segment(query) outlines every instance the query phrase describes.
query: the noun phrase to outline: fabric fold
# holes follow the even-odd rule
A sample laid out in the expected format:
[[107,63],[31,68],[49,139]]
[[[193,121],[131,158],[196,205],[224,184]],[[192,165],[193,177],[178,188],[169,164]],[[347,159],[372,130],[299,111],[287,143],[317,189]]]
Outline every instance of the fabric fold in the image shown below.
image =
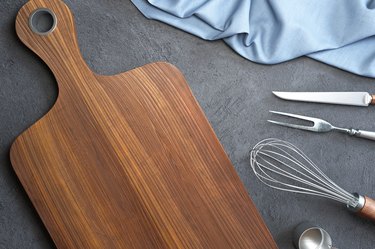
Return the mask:
[[375,18],[374,1],[364,0],[349,1],[335,0],[326,1],[296,0],[217,0],[213,1],[205,0],[190,1],[186,0],[131,0],[147,18],[162,21],[206,40],[213,40],[222,39],[235,51],[242,56],[254,62],[265,64],[273,64],[282,62],[302,56],[307,56],[330,65],[364,76],[375,77],[374,57],[375,51]]

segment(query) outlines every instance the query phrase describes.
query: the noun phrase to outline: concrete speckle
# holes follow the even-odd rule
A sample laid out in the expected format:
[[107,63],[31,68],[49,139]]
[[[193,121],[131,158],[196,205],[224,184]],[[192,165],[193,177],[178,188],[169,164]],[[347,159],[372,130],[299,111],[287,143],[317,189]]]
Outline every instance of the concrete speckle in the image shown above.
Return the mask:
[[[268,110],[277,110],[320,117],[338,125],[371,130],[375,130],[374,108],[363,108],[286,102],[272,96],[271,90],[312,91],[362,91],[375,92],[375,86],[372,79],[356,76],[309,59],[303,58],[272,66],[259,65],[248,61],[236,54],[221,41],[208,42],[161,23],[148,20],[128,1],[116,0],[101,1],[95,0],[88,1],[68,0],[66,2],[74,12],[81,52],[89,66],[98,73],[109,75],[119,73],[152,62],[162,60],[174,64],[183,72],[193,91],[256,205],[281,249],[293,249],[291,240],[293,227],[302,221],[309,220],[322,226],[331,234],[336,248],[373,249],[374,225],[349,213],[339,204],[318,198],[279,192],[263,185],[253,176],[249,166],[247,153],[256,142],[269,136],[287,140],[298,146],[317,163],[326,174],[348,191],[356,191],[375,197],[375,188],[373,158],[375,143],[334,133],[326,134],[315,134],[278,127],[265,122],[270,116]],[[45,64],[19,41],[14,30],[15,15],[26,0],[2,0],[0,4],[0,157],[0,249],[39,249],[54,248],[53,243],[13,171],[9,159],[10,145],[18,135],[46,113],[56,100],[58,91],[54,77]]]

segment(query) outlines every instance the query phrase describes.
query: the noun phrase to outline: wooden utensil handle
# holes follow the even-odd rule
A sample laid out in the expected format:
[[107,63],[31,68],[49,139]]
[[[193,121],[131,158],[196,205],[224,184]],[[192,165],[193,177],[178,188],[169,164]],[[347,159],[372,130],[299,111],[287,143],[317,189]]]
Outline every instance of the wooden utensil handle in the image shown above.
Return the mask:
[[373,105],[375,105],[375,95],[371,95],[372,99],[370,104]]
[[369,220],[375,221],[375,200],[372,199],[366,196],[364,196],[365,200],[365,202],[364,206],[357,214],[360,216]]

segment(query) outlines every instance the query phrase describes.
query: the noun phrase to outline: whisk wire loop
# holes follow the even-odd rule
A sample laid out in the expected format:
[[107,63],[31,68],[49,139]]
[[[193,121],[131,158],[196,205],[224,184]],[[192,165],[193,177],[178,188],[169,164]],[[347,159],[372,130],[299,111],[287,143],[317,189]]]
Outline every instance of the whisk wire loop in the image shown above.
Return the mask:
[[[314,184],[302,178],[296,176],[284,170],[279,169],[277,169],[283,172],[280,172],[265,165],[260,163],[258,164],[263,167],[258,168],[263,174],[264,175],[257,173],[258,178],[260,177],[264,180],[270,181],[289,188],[287,191],[292,192],[296,192],[303,193],[307,192],[311,194],[328,197],[328,196],[333,195],[335,199],[345,202],[345,199],[342,199],[340,195],[332,191],[328,190],[321,186],[316,184]],[[290,179],[290,180],[297,181],[303,184],[316,188],[318,190],[309,189],[302,187],[289,184],[282,182],[277,181],[263,170],[263,168],[270,171]],[[263,181],[266,185],[270,186],[270,184],[267,184],[267,182]],[[281,190],[283,190],[284,189],[280,187],[276,187],[277,188]],[[321,192],[317,191],[319,190],[323,192]]]
[[250,164],[254,173],[259,180],[268,186],[275,189],[291,192],[313,195],[327,198],[355,207],[358,203],[358,198],[340,187],[327,176],[323,172],[319,167],[298,148],[289,142],[273,138],[269,138],[261,141],[250,151]]
[[[297,181],[318,189],[325,192],[329,192],[330,194],[337,195],[334,188],[328,183],[324,181],[319,182],[319,176],[312,171],[301,164],[299,162],[286,157],[285,156],[278,153],[276,153],[276,154],[286,158],[287,159],[294,163],[298,166],[302,168],[312,175],[313,177],[310,176],[300,171],[299,171],[291,166],[286,164],[285,166],[306,178],[312,181],[313,182],[309,182],[309,181],[280,168],[276,166],[272,163],[265,159],[266,158],[260,157],[260,158],[270,165],[274,167],[274,169],[272,169],[262,164],[260,164],[260,165],[269,170],[276,173],[281,175],[287,177],[292,180]],[[275,157],[271,155],[266,153],[260,152],[261,154],[271,158],[275,160],[276,162],[283,163],[282,161]],[[271,179],[272,177],[267,174],[267,175],[271,181]],[[262,170],[263,173],[266,174],[265,171]],[[279,183],[283,185],[286,183]],[[275,181],[274,178],[272,181]],[[293,186],[291,185],[286,185],[289,186]],[[272,151],[269,152],[273,153]],[[282,173],[279,172],[281,171]]]

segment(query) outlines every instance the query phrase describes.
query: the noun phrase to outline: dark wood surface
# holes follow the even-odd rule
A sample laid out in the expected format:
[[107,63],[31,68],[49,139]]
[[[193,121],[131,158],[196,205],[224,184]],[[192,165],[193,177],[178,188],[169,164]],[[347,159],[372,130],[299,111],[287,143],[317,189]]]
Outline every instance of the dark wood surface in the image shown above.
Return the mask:
[[[272,249],[277,247],[264,223],[180,72],[174,66],[164,63],[154,63],[114,76],[95,75],[86,65],[79,52],[73,17],[67,6],[61,1],[34,0],[27,3],[19,12],[16,22],[16,31],[22,42],[43,59],[52,71],[59,85],[59,96],[51,111],[16,139],[11,149],[11,161],[17,175],[58,248],[243,248]],[[57,16],[57,27],[51,34],[44,36],[33,34],[28,25],[29,16],[36,8],[50,8]]]

